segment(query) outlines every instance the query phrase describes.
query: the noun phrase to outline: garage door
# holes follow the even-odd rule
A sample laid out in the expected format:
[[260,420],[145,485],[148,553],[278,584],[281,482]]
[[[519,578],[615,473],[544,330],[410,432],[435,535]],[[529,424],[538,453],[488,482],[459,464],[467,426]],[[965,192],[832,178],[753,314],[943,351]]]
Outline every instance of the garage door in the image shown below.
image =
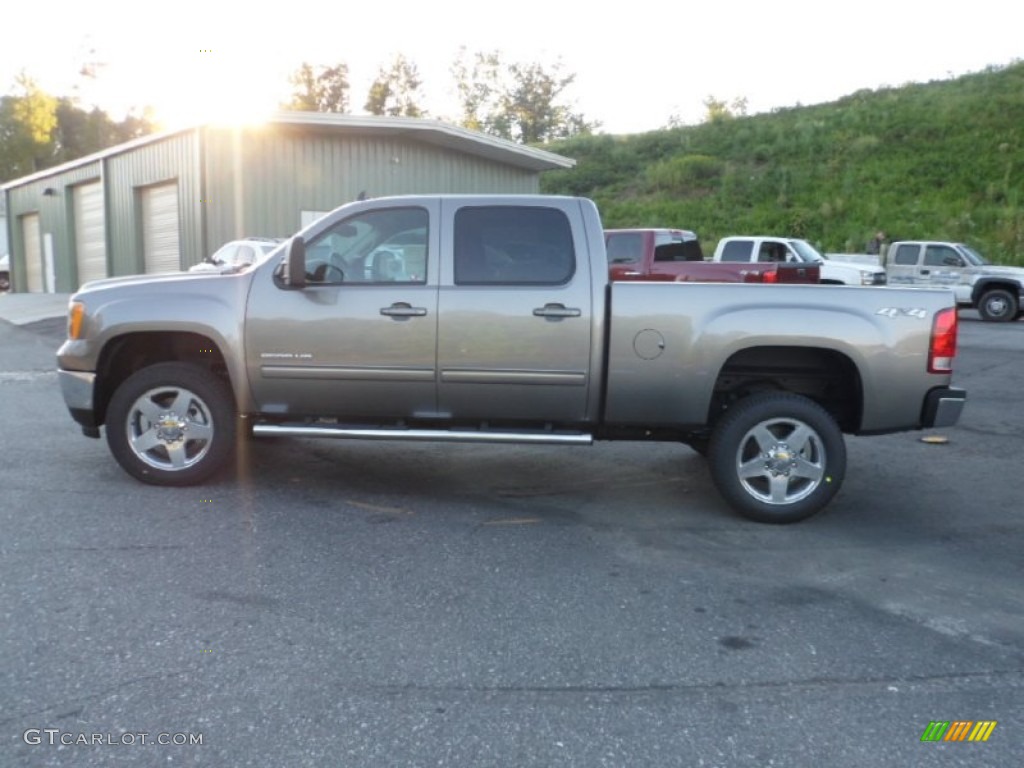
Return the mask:
[[27,288],[29,292],[44,292],[40,223],[38,214],[22,216],[22,231],[25,254]]
[[103,196],[101,183],[96,182],[73,187],[73,194],[75,242],[78,281],[80,286],[86,282],[107,277]]
[[172,272],[180,270],[178,195],[176,182],[143,189],[141,194],[144,260],[146,273]]

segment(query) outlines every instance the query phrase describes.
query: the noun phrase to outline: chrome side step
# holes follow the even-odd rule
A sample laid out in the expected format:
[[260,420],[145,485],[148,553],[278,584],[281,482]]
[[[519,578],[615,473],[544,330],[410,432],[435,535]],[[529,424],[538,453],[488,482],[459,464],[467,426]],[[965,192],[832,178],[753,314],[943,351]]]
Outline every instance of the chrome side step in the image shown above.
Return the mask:
[[516,443],[558,445],[590,445],[594,442],[592,434],[569,432],[525,432],[489,430],[463,430],[341,427],[326,425],[285,425],[255,424],[252,433],[257,436],[321,437],[351,439],[493,443]]

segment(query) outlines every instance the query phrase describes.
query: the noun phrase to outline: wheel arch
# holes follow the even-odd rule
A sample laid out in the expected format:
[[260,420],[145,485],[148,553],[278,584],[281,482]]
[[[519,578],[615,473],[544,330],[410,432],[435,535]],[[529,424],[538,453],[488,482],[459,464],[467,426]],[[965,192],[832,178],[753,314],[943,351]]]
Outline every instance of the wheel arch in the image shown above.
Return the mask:
[[817,403],[833,417],[843,432],[855,433],[860,429],[863,413],[864,390],[860,372],[852,359],[840,351],[816,347],[786,346],[760,346],[746,348],[733,353],[722,366],[714,385],[706,421],[710,429],[733,404],[752,394],[774,391],[803,395]]
[[97,362],[97,384],[94,405],[98,425],[105,424],[107,409],[111,398],[119,386],[132,374],[144,368],[163,362],[179,362],[197,365],[226,382],[230,390],[234,392],[226,356],[218,344],[210,337],[197,332],[175,331],[136,331],[123,334],[111,339],[104,345]]
[[1003,278],[994,278],[985,278],[977,282],[972,289],[972,305],[977,306],[983,295],[990,290],[997,289],[1001,289],[1009,291],[1018,301],[1024,292],[1024,286],[1017,282]]

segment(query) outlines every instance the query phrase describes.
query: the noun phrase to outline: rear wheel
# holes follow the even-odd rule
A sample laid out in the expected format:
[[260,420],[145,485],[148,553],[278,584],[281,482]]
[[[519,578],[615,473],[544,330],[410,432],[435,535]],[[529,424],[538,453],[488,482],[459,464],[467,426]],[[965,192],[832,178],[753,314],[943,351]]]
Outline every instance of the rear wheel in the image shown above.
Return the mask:
[[115,392],[107,409],[106,432],[109,447],[118,462],[130,475],[144,482],[157,485],[180,486],[199,483],[207,479],[224,465],[235,445],[236,421],[232,395],[226,383],[207,370],[194,365],[179,363],[162,363],[142,369],[125,380]]
[[983,320],[991,322],[1007,322],[1017,317],[1019,307],[1016,296],[1009,290],[1001,288],[993,288],[984,293],[978,303],[978,311]]
[[730,505],[751,520],[770,523],[790,523],[805,519],[821,510],[837,493],[845,476],[846,456],[842,433],[832,416],[817,404],[805,397],[789,393],[766,393],[747,397],[734,405],[724,414],[713,432],[708,454],[712,477],[717,488]]

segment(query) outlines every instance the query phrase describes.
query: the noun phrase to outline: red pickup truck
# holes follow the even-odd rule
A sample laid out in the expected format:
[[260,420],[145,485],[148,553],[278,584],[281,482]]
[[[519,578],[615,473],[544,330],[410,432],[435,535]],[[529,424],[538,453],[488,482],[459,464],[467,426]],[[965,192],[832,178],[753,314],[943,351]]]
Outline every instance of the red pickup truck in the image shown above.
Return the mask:
[[785,284],[819,282],[820,270],[816,264],[763,262],[752,263],[705,262],[697,235],[689,230],[647,228],[604,230],[611,281],[731,282]]

